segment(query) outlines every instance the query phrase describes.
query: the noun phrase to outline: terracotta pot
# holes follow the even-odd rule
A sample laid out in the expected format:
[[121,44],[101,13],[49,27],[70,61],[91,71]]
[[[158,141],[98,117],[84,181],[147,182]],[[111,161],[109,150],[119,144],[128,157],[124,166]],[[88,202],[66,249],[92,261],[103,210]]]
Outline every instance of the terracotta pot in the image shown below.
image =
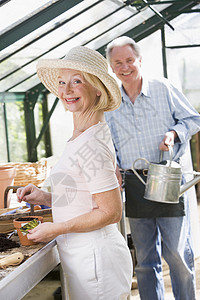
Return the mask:
[[[14,182],[14,178],[16,173],[15,167],[1,166],[0,169],[0,208],[4,208],[4,193],[7,186],[12,186]],[[7,203],[7,207],[9,207],[11,198],[11,189],[8,194]]]
[[23,234],[20,230],[20,228],[26,224],[34,219],[36,219],[42,223],[43,221],[43,217],[41,216],[24,216],[26,217],[21,217],[13,220],[14,226],[17,230],[18,235],[20,240],[21,245],[25,246],[29,246],[37,244],[39,244],[32,241],[27,238],[27,235],[23,235]]

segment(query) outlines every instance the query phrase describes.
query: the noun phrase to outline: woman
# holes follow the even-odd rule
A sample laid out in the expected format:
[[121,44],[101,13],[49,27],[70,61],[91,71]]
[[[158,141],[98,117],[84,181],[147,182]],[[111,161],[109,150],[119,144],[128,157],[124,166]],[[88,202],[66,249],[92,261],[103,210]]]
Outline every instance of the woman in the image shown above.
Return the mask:
[[49,91],[61,99],[65,109],[73,113],[74,128],[72,137],[66,144],[63,154],[58,162],[52,170],[50,177],[51,181],[51,193],[44,192],[32,185],[17,189],[18,202],[25,201],[34,204],[52,205],[53,223],[44,223],[29,231],[28,238],[36,242],[47,242],[56,238],[61,262],[67,281],[71,300],[101,300],[111,300],[126,299],[130,292],[132,276],[132,263],[130,253],[124,239],[118,230],[116,224],[121,218],[122,204],[118,182],[115,173],[115,154],[109,129],[104,118],[104,111],[114,110],[119,107],[121,100],[120,90],[114,78],[109,75],[106,59],[99,53],[86,47],[80,46],[70,50],[64,59],[41,60],[38,64],[37,71],[39,78]]

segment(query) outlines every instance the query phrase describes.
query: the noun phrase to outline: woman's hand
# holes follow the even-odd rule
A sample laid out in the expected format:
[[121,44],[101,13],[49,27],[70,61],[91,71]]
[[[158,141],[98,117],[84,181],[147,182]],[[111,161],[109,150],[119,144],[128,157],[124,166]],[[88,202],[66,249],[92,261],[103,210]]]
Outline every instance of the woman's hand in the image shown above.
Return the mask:
[[58,235],[62,233],[62,223],[58,223],[44,222],[35,227],[34,229],[30,230],[27,236],[28,239],[33,241],[34,242],[48,242],[57,237]]
[[44,205],[51,206],[51,194],[42,190],[38,188],[32,184],[28,184],[27,186],[20,188],[17,189],[17,194],[16,192],[17,197],[17,201],[20,202],[24,201],[35,205]]
[[177,136],[177,133],[174,131],[170,131],[166,133],[164,138],[160,144],[159,148],[161,149],[159,150],[165,151],[169,151],[169,147],[167,146],[172,146],[173,148],[174,144],[174,141]]

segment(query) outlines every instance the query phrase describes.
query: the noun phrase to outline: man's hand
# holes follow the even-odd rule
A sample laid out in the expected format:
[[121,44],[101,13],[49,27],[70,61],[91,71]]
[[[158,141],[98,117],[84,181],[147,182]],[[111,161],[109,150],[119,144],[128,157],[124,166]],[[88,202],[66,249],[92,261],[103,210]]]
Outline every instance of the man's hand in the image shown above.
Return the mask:
[[177,136],[177,133],[175,131],[171,131],[166,133],[164,138],[160,144],[159,148],[161,149],[159,150],[165,151],[169,151],[168,145],[169,147],[169,145],[173,147],[174,145],[174,141]]

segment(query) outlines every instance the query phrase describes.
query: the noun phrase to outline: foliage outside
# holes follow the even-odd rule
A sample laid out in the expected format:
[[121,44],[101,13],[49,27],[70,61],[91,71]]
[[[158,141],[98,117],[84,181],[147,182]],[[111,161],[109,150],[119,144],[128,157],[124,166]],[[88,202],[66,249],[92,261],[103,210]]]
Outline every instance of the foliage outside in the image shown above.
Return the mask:
[[[10,102],[6,104],[6,113],[7,117],[8,137],[9,142],[10,162],[27,162],[27,150],[26,139],[25,124],[24,109],[23,102]],[[6,144],[6,140],[4,120],[3,109],[0,109],[0,134],[1,138],[0,139],[0,164],[8,161],[7,155]],[[36,124],[36,135],[38,135],[42,124],[42,114],[41,103],[36,104],[36,116],[35,120]],[[44,141],[42,140],[38,146],[37,151],[38,149],[38,159],[45,156]]]

